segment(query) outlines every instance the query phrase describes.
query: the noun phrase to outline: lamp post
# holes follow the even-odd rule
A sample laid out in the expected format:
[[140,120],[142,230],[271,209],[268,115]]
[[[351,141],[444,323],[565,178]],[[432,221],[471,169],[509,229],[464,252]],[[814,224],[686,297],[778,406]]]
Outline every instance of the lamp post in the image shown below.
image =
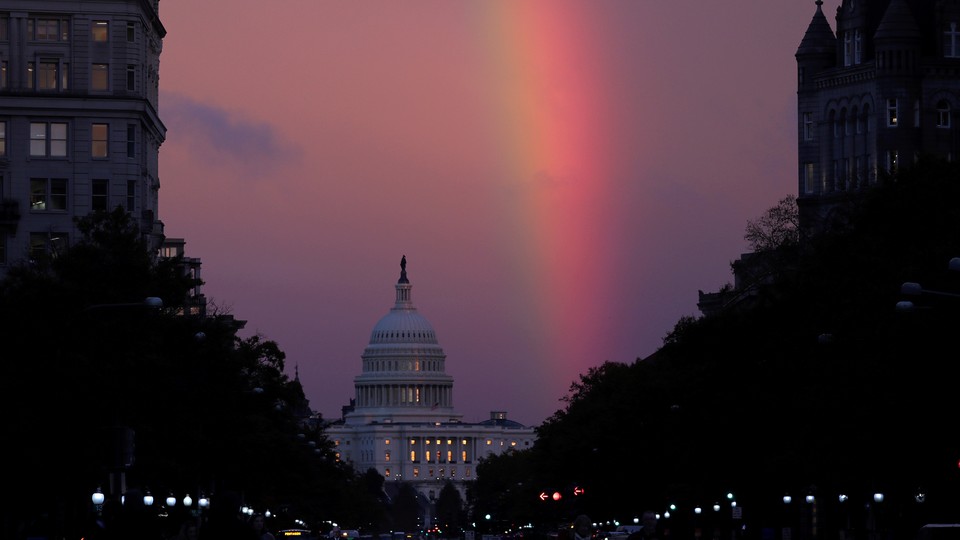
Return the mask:
[[97,487],[95,491],[91,494],[91,500],[94,506],[98,516],[102,515],[102,509],[105,497],[102,491],[101,487]]

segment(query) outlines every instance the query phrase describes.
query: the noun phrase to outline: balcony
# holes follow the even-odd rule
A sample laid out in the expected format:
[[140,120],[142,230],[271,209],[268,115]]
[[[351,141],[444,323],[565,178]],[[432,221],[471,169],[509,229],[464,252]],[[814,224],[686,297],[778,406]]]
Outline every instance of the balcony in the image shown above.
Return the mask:
[[18,201],[11,199],[0,199],[0,232],[4,232],[15,233],[20,217],[19,205]]

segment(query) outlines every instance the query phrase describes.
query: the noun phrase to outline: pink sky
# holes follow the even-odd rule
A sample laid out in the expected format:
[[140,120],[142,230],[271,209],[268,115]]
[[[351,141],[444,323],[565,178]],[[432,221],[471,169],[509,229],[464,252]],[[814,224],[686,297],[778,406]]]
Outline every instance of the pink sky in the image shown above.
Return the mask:
[[[572,381],[604,361],[630,362],[653,353],[681,316],[696,315],[697,289],[713,292],[732,280],[729,263],[745,251],[744,227],[796,188],[796,50],[816,8],[813,0],[476,0],[344,1],[324,0],[160,0],[160,15],[166,30],[160,69],[160,115],[169,130],[160,151],[160,213],[168,237],[186,238],[187,255],[202,258],[207,300],[248,323],[243,335],[261,334],[287,353],[288,375],[297,369],[312,408],[333,419],[350,398],[372,327],[392,307],[401,254],[406,254],[414,304],[433,325],[447,356],[446,371],[455,378],[454,405],[467,422],[486,419],[492,410],[506,410],[516,421],[535,426],[559,409]],[[831,24],[839,0],[827,0],[822,8]]]

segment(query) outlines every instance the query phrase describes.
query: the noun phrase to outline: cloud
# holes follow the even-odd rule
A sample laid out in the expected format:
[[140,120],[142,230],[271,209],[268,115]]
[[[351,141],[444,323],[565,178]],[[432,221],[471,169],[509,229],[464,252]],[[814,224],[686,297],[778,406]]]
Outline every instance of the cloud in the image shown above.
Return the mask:
[[175,144],[187,150],[192,160],[203,162],[216,162],[230,165],[257,173],[283,166],[287,166],[299,160],[302,154],[302,149],[269,124],[251,120],[211,104],[199,102],[181,94],[166,93],[161,96],[161,118],[167,127],[167,144]]

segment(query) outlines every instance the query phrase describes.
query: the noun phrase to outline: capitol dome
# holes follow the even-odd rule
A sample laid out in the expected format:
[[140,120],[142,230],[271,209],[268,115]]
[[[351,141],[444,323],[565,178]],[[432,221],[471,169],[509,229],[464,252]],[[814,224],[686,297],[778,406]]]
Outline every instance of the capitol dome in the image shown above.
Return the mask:
[[445,354],[438,342],[435,330],[429,321],[418,312],[411,299],[411,286],[406,273],[406,257],[401,259],[401,275],[395,286],[396,294],[395,305],[373,327],[369,342],[362,355],[362,373],[354,378],[355,396],[353,409],[345,418],[348,423],[452,420],[460,417],[453,412],[453,378],[445,372]]

